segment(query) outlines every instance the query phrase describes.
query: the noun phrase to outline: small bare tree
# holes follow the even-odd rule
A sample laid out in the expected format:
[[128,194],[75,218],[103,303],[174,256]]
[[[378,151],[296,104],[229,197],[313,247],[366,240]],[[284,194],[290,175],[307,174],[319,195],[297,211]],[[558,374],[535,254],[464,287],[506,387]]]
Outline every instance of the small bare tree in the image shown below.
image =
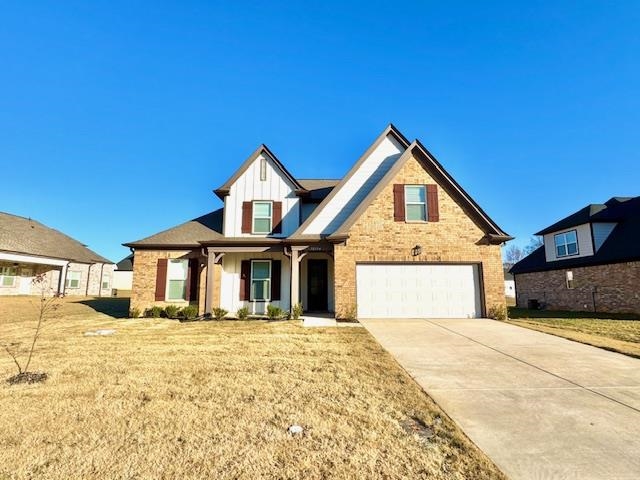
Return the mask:
[[523,251],[525,256],[526,256],[532,253],[536,250],[543,245],[543,238],[539,236],[534,236],[536,237],[531,237],[529,244],[525,247]]
[[[41,333],[44,323],[60,306],[59,295],[53,294],[47,278],[45,274],[39,274],[33,280],[33,285],[39,288],[40,293],[39,298],[39,305],[36,326],[29,346],[25,349],[22,342],[3,343],[2,346],[11,358],[17,367],[18,373],[7,380],[10,384],[25,383],[33,383],[45,381],[48,375],[43,372],[30,372],[29,369],[35,351],[36,345]],[[27,357],[24,361],[20,360],[25,356]]]

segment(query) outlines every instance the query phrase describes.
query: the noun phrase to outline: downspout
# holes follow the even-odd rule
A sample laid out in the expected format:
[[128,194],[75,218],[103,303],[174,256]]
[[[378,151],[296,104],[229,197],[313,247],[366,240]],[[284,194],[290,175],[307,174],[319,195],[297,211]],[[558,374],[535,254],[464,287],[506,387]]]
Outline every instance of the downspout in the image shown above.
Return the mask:
[[104,263],[101,263],[101,268],[99,281],[98,285],[99,289],[98,291],[99,291],[98,297],[102,297],[102,281],[103,277]]
[[89,264],[87,277],[85,293],[85,296],[89,296],[90,275],[92,265],[93,264]]

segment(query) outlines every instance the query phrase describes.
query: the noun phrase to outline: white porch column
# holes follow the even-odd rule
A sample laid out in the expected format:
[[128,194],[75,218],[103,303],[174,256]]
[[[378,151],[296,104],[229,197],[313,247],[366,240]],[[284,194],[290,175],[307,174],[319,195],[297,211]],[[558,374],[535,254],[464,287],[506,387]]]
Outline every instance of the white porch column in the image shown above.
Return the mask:
[[56,292],[60,295],[65,293],[65,286],[67,274],[68,262],[64,264],[61,267],[60,275],[58,285],[58,292]]
[[205,300],[205,314],[212,314],[212,301],[214,285],[215,254],[209,249],[207,249],[207,275],[206,279]]
[[290,258],[291,264],[291,311],[293,311],[293,307],[299,302],[300,294],[299,269],[299,252],[292,249]]

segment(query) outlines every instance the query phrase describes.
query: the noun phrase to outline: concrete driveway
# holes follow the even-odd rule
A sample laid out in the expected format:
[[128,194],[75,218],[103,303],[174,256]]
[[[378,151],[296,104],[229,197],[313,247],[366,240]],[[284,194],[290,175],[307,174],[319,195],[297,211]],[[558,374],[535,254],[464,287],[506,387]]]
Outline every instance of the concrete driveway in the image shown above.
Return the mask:
[[640,479],[640,360],[497,321],[476,319],[448,320],[361,320],[363,324],[481,449],[512,479]]

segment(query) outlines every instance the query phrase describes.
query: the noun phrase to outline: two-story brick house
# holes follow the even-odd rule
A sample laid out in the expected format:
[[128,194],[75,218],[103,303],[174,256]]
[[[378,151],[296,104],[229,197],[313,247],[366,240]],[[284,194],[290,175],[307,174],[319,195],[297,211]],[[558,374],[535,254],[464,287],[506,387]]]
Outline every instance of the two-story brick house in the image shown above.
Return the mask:
[[640,313],[640,197],[613,197],[603,204],[590,204],[535,234],[543,237],[544,245],[513,266],[510,271],[514,274],[518,307],[523,307],[539,305],[552,309],[584,311]]
[[126,245],[135,250],[132,307],[144,310],[154,305],[198,303],[201,314],[219,306],[232,313],[245,306],[254,314],[263,314],[269,303],[288,310],[300,301],[306,311],[334,311],[339,318],[354,310],[359,317],[416,318],[439,317],[483,317],[491,306],[505,304],[500,245],[510,239],[454,180],[418,140],[410,143],[393,125],[388,126],[341,180],[296,179],[264,144],[254,151],[227,182],[214,191],[225,204],[222,208],[168,230]]

